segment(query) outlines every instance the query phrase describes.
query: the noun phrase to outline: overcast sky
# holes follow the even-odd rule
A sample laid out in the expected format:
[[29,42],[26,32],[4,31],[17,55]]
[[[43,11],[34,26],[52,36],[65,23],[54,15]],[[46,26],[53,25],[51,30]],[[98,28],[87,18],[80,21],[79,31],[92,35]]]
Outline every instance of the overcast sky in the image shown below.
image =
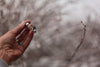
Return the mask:
[[[98,17],[96,16],[100,16],[100,0],[58,0],[57,4],[58,2],[59,4],[64,6],[64,10],[63,8],[62,13],[66,13],[64,14],[69,13],[67,15],[63,15],[63,19],[66,21],[67,20],[68,21],[77,21],[81,20],[85,22],[87,17],[90,16],[92,20],[96,20],[94,19]],[[65,18],[67,17],[67,19],[64,19]],[[70,2],[69,3],[69,1],[70,1]],[[72,1],[72,2],[71,3],[71,1]],[[72,19],[73,19],[74,20],[72,20]]]

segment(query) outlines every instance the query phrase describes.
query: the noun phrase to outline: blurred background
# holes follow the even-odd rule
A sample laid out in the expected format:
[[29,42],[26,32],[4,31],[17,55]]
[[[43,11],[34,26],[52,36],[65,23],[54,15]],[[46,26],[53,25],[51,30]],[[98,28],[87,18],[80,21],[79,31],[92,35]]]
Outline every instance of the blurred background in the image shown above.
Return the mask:
[[[100,0],[0,0],[0,37],[8,31],[12,29],[22,22],[23,20],[27,20],[27,19],[31,20],[32,24],[34,24],[37,28],[37,32],[34,36],[34,38],[31,43],[27,50],[25,52],[23,56],[15,62],[10,65],[10,67],[100,67],[100,18]],[[83,29],[84,27],[81,22],[82,21],[87,26],[86,29],[88,31],[84,32],[86,33],[84,41],[81,45],[79,49],[73,59],[71,63],[69,63],[69,61],[75,50],[79,44],[82,38],[83,33],[84,33]]]

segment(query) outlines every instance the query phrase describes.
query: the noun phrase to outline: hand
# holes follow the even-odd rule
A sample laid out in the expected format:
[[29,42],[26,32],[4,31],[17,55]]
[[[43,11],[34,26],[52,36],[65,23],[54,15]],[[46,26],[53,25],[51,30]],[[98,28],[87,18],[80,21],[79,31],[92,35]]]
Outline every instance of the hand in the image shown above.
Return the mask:
[[[32,23],[28,20],[21,23],[21,24],[12,30],[7,32],[6,34],[0,37],[0,58],[2,58],[8,65],[13,61],[17,59],[21,56],[22,56],[22,55],[27,47],[28,47],[29,44],[32,39],[33,35],[34,32],[32,30],[28,30],[28,28],[26,28],[25,24],[28,23]],[[19,38],[18,37],[19,41],[24,45],[19,45],[17,41],[16,40],[16,36],[17,36],[21,33],[24,28],[25,30]]]

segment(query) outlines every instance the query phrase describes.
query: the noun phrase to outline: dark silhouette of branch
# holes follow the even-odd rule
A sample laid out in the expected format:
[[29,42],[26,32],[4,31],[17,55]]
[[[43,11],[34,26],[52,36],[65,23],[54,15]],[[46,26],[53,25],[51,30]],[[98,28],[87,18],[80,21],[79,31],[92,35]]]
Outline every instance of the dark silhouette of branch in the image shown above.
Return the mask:
[[86,26],[81,20],[81,24],[82,23],[84,27],[83,30],[83,34],[80,42],[78,46],[77,47],[69,60],[69,63],[73,62],[72,61],[79,49],[82,45],[84,41],[86,33]]

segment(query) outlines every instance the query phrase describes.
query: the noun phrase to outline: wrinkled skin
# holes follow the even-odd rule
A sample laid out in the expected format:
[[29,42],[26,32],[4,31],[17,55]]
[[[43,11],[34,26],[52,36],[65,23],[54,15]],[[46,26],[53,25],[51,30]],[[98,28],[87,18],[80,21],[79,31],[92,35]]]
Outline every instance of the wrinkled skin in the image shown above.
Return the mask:
[[[11,62],[19,58],[20,57],[21,57],[25,50],[28,46],[31,40],[32,40],[33,34],[34,32],[32,30],[28,30],[28,29],[25,25],[28,21],[28,23],[32,23],[28,20],[21,23],[21,24],[12,30],[7,32],[7,33],[0,37],[0,58],[4,60],[8,65],[12,63]],[[16,36],[17,36],[21,33],[24,28],[25,30],[22,34],[18,39],[23,43],[23,45],[19,45],[17,41],[16,40]]]

